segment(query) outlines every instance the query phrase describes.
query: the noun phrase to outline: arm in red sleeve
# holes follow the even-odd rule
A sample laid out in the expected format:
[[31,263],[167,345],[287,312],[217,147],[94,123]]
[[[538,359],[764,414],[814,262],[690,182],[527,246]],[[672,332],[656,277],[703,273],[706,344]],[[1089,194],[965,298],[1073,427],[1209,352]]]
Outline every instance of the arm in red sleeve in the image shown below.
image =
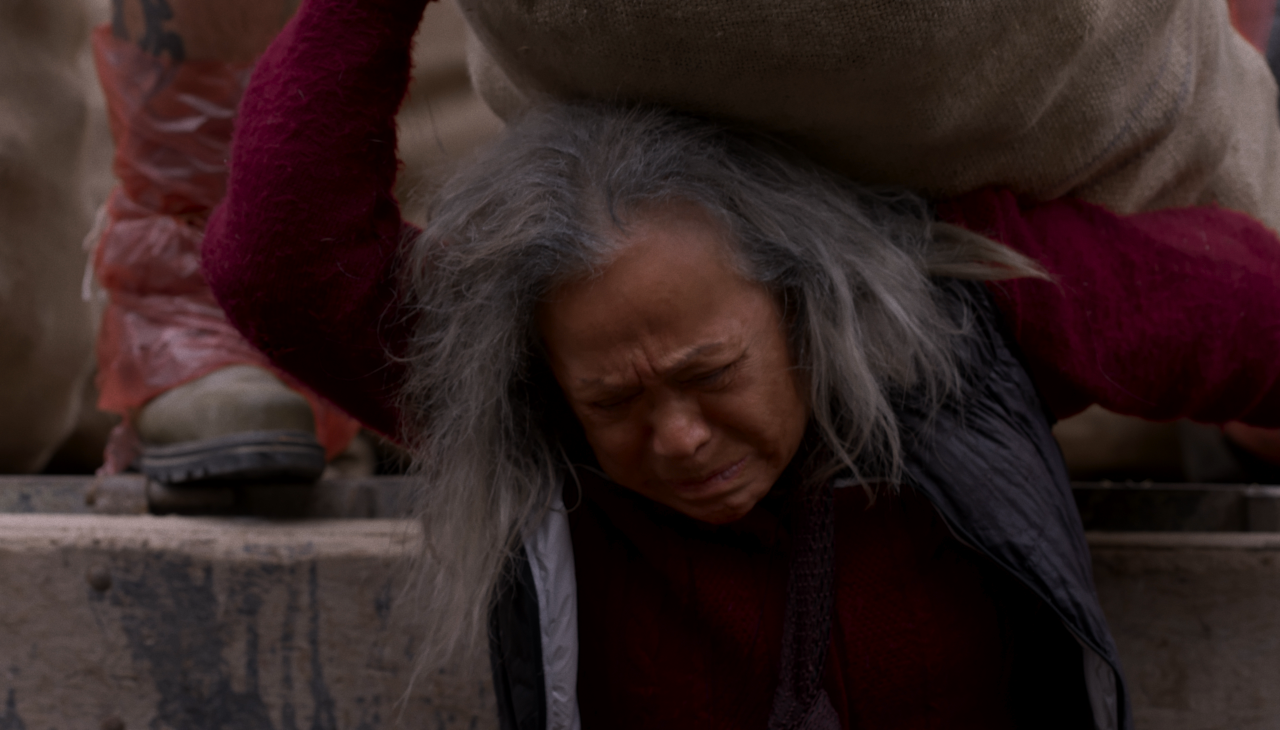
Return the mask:
[[370,426],[389,435],[399,428],[395,399],[403,373],[401,360],[410,327],[398,307],[395,270],[399,245],[413,229],[403,222],[391,192],[397,169],[394,117],[408,85],[412,37],[428,0],[308,0],[259,61],[242,103],[233,145],[227,196],[209,221],[203,248],[204,274],[232,323],[275,363]]
[[1280,427],[1280,240],[1266,228],[1243,214],[1215,207],[1174,209],[1123,216],[1081,201],[1065,199],[1023,206],[1009,192],[982,190],[939,205],[939,217],[1003,243],[1038,261],[1053,276],[1053,282],[1025,279],[989,284],[1025,357],[1030,372],[1053,412],[1063,418],[1096,402],[1109,410],[1156,420],[1184,417],[1216,423],[1238,420],[1258,426]]

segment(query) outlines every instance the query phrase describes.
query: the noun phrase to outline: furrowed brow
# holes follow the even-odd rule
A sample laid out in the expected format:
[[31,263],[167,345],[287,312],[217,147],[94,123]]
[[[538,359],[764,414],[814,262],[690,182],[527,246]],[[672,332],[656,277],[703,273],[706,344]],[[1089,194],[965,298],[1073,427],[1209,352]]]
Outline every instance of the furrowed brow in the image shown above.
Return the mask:
[[[670,364],[662,368],[657,374],[661,377],[665,377],[673,373],[677,373],[697,358],[724,347],[725,343],[721,341],[716,341],[696,346],[683,353]],[[586,387],[594,387],[604,389],[625,389],[631,383],[621,383],[601,378],[577,378],[577,384]]]
[[682,355],[670,365],[663,368],[661,374],[665,376],[672,373],[677,373],[697,358],[720,349],[724,346],[724,342],[719,341],[709,343],[705,343],[694,347]]

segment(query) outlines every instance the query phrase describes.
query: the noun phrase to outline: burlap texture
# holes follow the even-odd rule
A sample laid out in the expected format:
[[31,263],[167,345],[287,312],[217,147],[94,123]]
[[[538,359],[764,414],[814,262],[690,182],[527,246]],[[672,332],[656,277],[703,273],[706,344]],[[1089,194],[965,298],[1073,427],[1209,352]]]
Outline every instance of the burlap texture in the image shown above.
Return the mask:
[[1276,86],[1261,55],[1232,29],[1224,0],[935,0],[926,4],[888,0],[540,0],[460,0],[469,25],[479,41],[471,54],[473,82],[495,111],[508,118],[530,100],[545,96],[652,102],[749,123],[786,136],[832,166],[865,181],[908,185],[931,195],[946,196],[989,185],[1001,185],[1042,200],[1072,194],[1121,212],[1214,202],[1250,213],[1273,228],[1280,228],[1280,125],[1276,124]]
[[79,1],[14,0],[0,4],[0,472],[39,470],[57,446],[74,428],[90,371],[94,327],[90,307],[80,296],[86,256],[81,243],[90,229],[106,156],[94,150],[94,140],[100,141],[101,110],[92,99],[92,79],[86,74],[88,20]]

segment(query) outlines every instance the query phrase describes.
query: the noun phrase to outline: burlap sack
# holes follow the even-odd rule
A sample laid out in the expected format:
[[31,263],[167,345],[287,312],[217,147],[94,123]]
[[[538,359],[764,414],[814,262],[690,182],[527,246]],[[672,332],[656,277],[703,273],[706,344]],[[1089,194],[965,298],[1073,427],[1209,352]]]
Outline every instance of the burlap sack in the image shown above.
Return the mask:
[[89,305],[80,296],[86,255],[82,247],[104,179],[109,146],[103,155],[95,145],[103,126],[100,105],[94,105],[87,53],[88,21],[79,1],[13,0],[0,4],[0,473],[38,469],[75,426],[84,387],[90,373],[94,328]]
[[1040,199],[1073,194],[1122,212],[1212,202],[1245,211],[1280,230],[1280,127],[1277,123],[1275,85],[1261,55],[1231,28],[1225,0],[935,0],[926,3],[861,0],[459,0],[477,40],[471,51],[472,77],[482,96],[505,118],[538,97],[615,99],[653,102],[747,122],[787,136],[831,165],[865,181],[904,184],[941,197],[988,185],[1007,186]]

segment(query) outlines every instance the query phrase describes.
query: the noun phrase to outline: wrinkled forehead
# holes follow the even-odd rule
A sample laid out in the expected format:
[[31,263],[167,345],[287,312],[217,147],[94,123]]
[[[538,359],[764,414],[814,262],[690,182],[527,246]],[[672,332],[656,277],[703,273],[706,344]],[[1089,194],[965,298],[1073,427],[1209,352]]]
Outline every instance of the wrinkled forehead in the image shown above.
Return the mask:
[[735,260],[727,227],[694,203],[651,204],[631,211],[615,225],[597,233],[607,238],[608,260],[589,275],[563,282],[554,288],[539,306],[538,325],[547,346],[564,348],[623,329],[660,337],[691,332],[722,311],[728,302],[741,303],[768,294],[744,275]]

